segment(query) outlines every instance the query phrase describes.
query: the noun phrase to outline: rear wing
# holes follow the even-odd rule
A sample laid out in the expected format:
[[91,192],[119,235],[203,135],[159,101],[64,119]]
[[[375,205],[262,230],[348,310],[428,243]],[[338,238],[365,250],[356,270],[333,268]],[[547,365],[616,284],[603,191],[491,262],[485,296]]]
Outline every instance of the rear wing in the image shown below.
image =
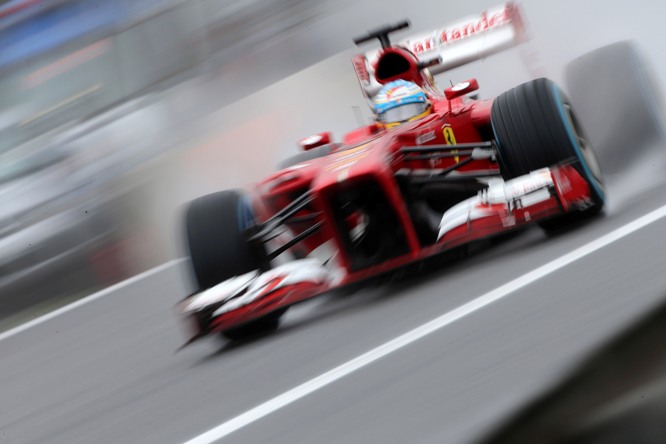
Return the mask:
[[[439,57],[440,63],[429,66],[430,74],[437,74],[466,64],[513,47],[527,40],[524,24],[519,7],[510,2],[503,5],[484,11],[479,15],[470,16],[451,24],[397,41],[393,46],[409,49],[421,62],[426,64]],[[381,87],[374,77],[374,68],[383,48],[352,56],[352,62],[361,87],[368,99],[372,98]]]

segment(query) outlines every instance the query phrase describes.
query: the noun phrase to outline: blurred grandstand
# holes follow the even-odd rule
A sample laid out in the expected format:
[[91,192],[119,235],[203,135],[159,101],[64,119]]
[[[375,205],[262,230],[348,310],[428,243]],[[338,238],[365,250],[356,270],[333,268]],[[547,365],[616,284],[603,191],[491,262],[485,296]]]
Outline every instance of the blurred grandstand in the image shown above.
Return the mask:
[[[8,0],[0,3],[0,200],[0,318],[46,300],[87,292],[117,281],[168,259],[168,255],[149,243],[152,230],[140,213],[149,177],[141,168],[168,150],[184,147],[196,134],[202,117],[230,99],[230,95],[216,97],[219,68],[271,36],[307,20],[319,6],[311,0],[285,0],[268,2],[205,0]],[[236,100],[244,92],[236,88]]]

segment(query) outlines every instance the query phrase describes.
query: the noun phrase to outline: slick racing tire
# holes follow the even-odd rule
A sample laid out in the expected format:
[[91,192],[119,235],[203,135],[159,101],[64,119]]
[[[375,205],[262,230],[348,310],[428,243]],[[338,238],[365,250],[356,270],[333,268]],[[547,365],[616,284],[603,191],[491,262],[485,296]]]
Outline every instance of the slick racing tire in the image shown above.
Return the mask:
[[279,163],[278,169],[284,169],[297,164],[304,163],[310,160],[326,156],[332,153],[338,146],[337,144],[330,143],[332,144],[323,145],[295,155],[288,158]]
[[550,80],[542,78],[518,86],[500,95],[493,103],[491,114],[491,121],[497,144],[503,178],[508,179],[517,177],[538,169],[564,163],[570,163],[589,184],[591,195],[591,206],[582,212],[570,213],[539,224],[548,231],[557,230],[599,212],[606,201],[602,174],[594,152],[570,102],[563,92]]
[[[191,202],[185,212],[186,238],[193,272],[199,291],[212,287],[227,279],[244,274],[257,269],[265,268],[266,253],[261,244],[255,245],[247,241],[245,231],[254,224],[254,216],[251,206],[243,194],[237,190],[228,190],[204,196]],[[279,319],[285,310],[279,310],[263,317],[233,329],[222,332],[224,336],[236,340],[273,330],[278,327]]]
[[262,264],[261,252],[247,241],[243,232],[253,224],[254,216],[251,208],[242,194],[236,190],[229,190],[203,196],[191,202],[186,211],[186,237],[194,275],[200,291],[214,286],[227,279],[261,268]]

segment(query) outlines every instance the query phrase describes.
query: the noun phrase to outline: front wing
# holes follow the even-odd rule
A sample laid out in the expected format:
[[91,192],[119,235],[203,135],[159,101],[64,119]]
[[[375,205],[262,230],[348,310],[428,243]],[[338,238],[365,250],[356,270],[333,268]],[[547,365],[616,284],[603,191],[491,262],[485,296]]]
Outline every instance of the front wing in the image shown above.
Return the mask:
[[[545,168],[511,180],[492,179],[488,186],[476,196],[461,202],[445,212],[439,225],[438,241],[435,245],[422,249],[418,256],[411,255],[403,264],[424,258],[463,244],[509,231],[534,222],[573,211],[582,211],[591,206],[590,190],[588,184],[571,165],[564,165],[551,168]],[[202,292],[192,295],[177,306],[178,313],[193,328],[192,335],[188,343],[209,333],[225,331],[341,286],[353,282],[354,276],[329,263],[323,264],[317,259],[308,258],[289,262],[262,273],[255,271],[230,279]]]

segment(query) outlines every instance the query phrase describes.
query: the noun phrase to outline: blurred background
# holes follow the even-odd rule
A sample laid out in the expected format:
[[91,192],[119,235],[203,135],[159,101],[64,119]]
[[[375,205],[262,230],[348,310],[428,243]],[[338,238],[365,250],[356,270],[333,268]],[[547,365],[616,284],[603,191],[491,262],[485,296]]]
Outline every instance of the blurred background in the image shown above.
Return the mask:
[[[352,38],[380,25],[410,18],[413,32],[432,29],[499,4],[491,0],[450,1],[245,0],[0,0],[0,328],[8,326],[184,255],[180,237],[181,207],[190,199],[219,189],[248,185],[274,170],[279,161],[298,152],[295,141],[310,134],[331,130],[339,140],[344,132],[371,119],[348,58],[361,50],[352,45]],[[548,76],[569,90],[599,148],[610,191],[609,212],[629,199],[640,199],[641,191],[663,180],[663,143],[657,150],[639,150],[663,136],[662,116],[638,114],[626,105],[628,97],[643,97],[652,113],[660,113],[661,86],[666,78],[666,45],[661,23],[666,15],[666,2],[655,0],[634,3],[616,0],[527,0],[521,3],[531,39],[519,47],[439,76],[440,86],[476,77],[481,85],[480,96],[489,98],[536,76]],[[588,56],[602,46],[631,40],[618,53],[629,57]],[[588,91],[580,76],[599,79],[593,102],[581,100]],[[654,138],[636,142],[631,129]],[[498,442],[515,442],[509,429]]]
[[[0,178],[0,316],[6,317],[43,302],[67,301],[136,274],[178,255],[171,243],[182,184],[167,155],[180,156],[191,147],[207,143],[204,139],[213,129],[203,118],[285,74],[271,68],[239,86],[243,69],[229,66],[240,63],[248,50],[317,14],[316,2],[293,1],[260,3],[255,1],[81,0],[13,0],[0,2]],[[215,177],[230,169],[227,165],[193,174],[194,178],[207,174]],[[192,155],[195,168],[207,164],[205,152]],[[209,149],[221,154],[226,151],[213,142]],[[247,162],[253,157],[246,147],[233,150],[245,152]],[[221,72],[234,72],[236,78],[225,78]],[[241,171],[235,179],[239,181],[245,176]]]

